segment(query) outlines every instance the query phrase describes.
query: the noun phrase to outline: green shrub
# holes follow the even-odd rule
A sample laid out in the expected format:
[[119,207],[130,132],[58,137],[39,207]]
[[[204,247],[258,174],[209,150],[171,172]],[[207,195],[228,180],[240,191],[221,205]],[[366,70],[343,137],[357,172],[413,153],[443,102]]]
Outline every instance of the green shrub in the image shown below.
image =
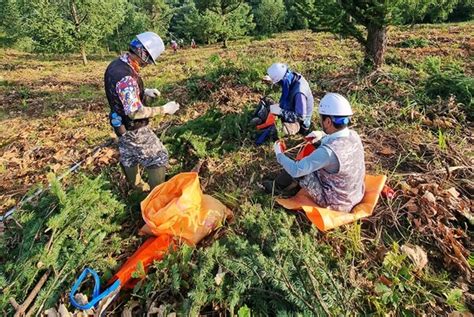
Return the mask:
[[398,47],[407,48],[421,48],[426,47],[430,45],[430,41],[424,38],[409,38],[402,41],[397,45]]
[[[149,275],[149,280],[137,291],[139,295],[144,295],[157,288],[161,289],[155,298],[159,301],[172,299],[175,311],[179,311],[184,316],[194,316],[210,307],[216,307],[220,310],[230,312],[231,317],[238,311],[246,311],[241,307],[247,307],[257,316],[295,315],[300,314],[318,316],[325,316],[329,312],[334,315],[344,315],[348,309],[355,309],[359,303],[355,300],[361,290],[348,287],[348,274],[349,266],[333,257],[331,247],[323,243],[315,243],[315,229],[298,223],[298,218],[278,210],[267,208],[263,209],[259,204],[252,205],[247,203],[242,206],[242,212],[237,225],[240,229],[235,232],[230,230],[224,237],[208,246],[195,250],[192,259],[187,247],[170,256],[162,263],[156,263],[156,272]],[[266,207],[272,203],[266,199]]]
[[457,101],[463,104],[467,116],[471,121],[474,117],[474,107],[473,103],[474,87],[474,78],[466,75],[464,73],[460,66],[454,63],[443,64],[440,58],[427,58],[421,68],[429,74],[425,81],[424,88],[426,96],[432,100],[434,100],[439,97],[446,99],[453,95],[455,96]]
[[126,215],[124,207],[107,188],[107,182],[101,177],[90,179],[83,177],[74,188],[64,192],[57,180],[52,180],[51,194],[44,196],[36,207],[27,207],[15,214],[17,224],[5,232],[4,239],[9,242],[0,247],[0,256],[3,260],[0,266],[0,288],[3,294],[0,298],[0,311],[12,313],[13,309],[7,300],[12,296],[19,303],[23,302],[40,277],[49,269],[53,271],[30,308],[34,312],[54,306],[60,297],[70,287],[81,270],[87,265],[102,271],[111,270],[117,263],[110,255],[120,252],[120,239],[117,234],[121,229],[119,223],[123,222]]
[[250,115],[250,110],[240,113],[224,114],[216,109],[211,109],[203,115],[193,120],[188,121],[184,125],[172,128],[168,134],[164,139],[171,156],[179,159],[180,161],[185,162],[193,158],[216,157],[227,152],[238,150],[242,144],[244,139],[249,136],[248,122]]

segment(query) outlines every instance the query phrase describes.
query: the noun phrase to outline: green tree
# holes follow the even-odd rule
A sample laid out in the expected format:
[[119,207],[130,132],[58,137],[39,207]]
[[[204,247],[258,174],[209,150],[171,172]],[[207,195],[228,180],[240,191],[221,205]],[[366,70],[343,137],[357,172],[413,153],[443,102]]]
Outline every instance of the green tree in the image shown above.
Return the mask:
[[102,41],[115,30],[117,26],[124,18],[124,8],[125,0],[59,0],[55,1],[47,0],[38,0],[29,2],[28,6],[25,6],[22,13],[23,17],[22,25],[27,33],[33,40],[35,44],[35,50],[41,52],[53,53],[80,52],[82,57],[83,63],[87,64],[87,50],[102,47],[101,41]]
[[460,0],[449,16],[447,20],[451,22],[458,21],[468,21],[474,19],[474,0]]
[[21,14],[20,3],[15,0],[0,0],[0,26],[8,37],[13,40],[15,40],[21,37],[22,33],[20,30],[22,30],[21,25]]
[[167,35],[174,10],[163,0],[130,0],[126,3],[125,10],[125,14],[126,18],[119,24],[108,38],[108,48],[117,51],[123,50],[133,37],[140,33],[147,31],[152,31],[163,37]]
[[[447,20],[450,14],[456,7],[460,1],[458,0],[434,0],[430,1],[426,0],[420,0],[420,2],[430,2],[427,9],[425,14],[425,18],[423,22],[438,23],[443,22]],[[471,6],[473,4],[471,0]]]
[[213,31],[217,34],[219,39],[223,42],[223,46],[227,48],[227,41],[229,39],[244,35],[254,29],[253,17],[250,6],[242,0],[195,0],[197,9],[204,15],[203,18],[207,21],[211,21],[213,27],[215,27]]
[[300,13],[308,18],[310,28],[314,31],[327,31],[353,37],[364,47],[367,61],[371,63],[377,68],[383,64],[387,41],[387,27],[394,24],[409,23],[422,20],[426,17],[430,22],[442,21],[446,19],[459,0],[353,0],[347,1],[331,0],[327,1],[319,0],[296,0],[295,4]]
[[271,34],[280,31],[283,25],[285,18],[285,6],[282,0],[262,0],[255,10],[254,13],[256,26],[259,33],[267,34]]
[[284,3],[285,3],[286,11],[286,16],[285,23],[286,29],[293,30],[306,29],[309,27],[308,20],[305,16],[301,14],[295,5],[296,0],[285,0]]
[[406,1],[401,1],[398,7],[399,11],[399,15],[401,18],[400,22],[406,24],[411,24],[423,22],[432,23],[437,23],[446,21],[449,15],[461,0],[404,0]]

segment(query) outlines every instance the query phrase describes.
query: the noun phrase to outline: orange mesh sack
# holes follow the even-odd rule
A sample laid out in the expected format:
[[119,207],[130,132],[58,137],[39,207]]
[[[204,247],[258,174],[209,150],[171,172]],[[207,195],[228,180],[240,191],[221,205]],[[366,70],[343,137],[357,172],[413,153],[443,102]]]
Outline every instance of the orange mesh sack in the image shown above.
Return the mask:
[[154,235],[159,235],[166,234],[182,238],[187,242],[191,244],[196,244],[203,238],[216,228],[222,225],[225,219],[232,217],[232,212],[218,200],[210,196],[203,194],[200,185],[198,174],[194,172],[181,173],[164,183],[156,187],[141,204],[142,215],[146,225],[142,228],[141,233],[150,233]]

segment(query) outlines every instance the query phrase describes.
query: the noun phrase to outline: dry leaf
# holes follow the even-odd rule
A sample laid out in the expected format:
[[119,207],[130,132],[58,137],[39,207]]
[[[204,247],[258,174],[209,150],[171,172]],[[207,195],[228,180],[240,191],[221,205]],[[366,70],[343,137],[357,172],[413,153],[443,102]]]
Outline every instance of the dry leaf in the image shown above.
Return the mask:
[[379,151],[377,152],[380,154],[389,156],[387,155],[394,155],[395,153],[395,151],[390,148],[386,147],[384,147]]
[[216,285],[218,285],[218,286],[222,284],[223,279],[226,273],[224,272],[222,273],[217,273],[214,280],[215,280]]
[[450,313],[449,312],[448,317],[473,317],[474,315],[472,313],[468,312],[459,312],[455,311]]
[[452,187],[447,190],[445,191],[453,197],[456,198],[460,196],[460,193],[453,187]]
[[406,209],[411,213],[415,213],[419,211],[418,205],[416,203],[415,199],[411,198],[405,205]]
[[59,313],[58,312],[55,308],[51,308],[43,312],[43,315],[47,317],[60,317]]
[[429,202],[434,203],[436,202],[436,199],[434,195],[430,191],[426,191],[424,195],[421,197],[425,200]]
[[411,259],[414,264],[416,269],[414,270],[417,272],[421,271],[427,264],[428,260],[426,252],[420,247],[416,245],[415,246],[407,245],[402,245],[401,250]]
[[72,317],[71,313],[68,311],[64,304],[60,304],[58,310],[59,316],[62,317]]
[[390,286],[394,283],[388,279],[388,278],[383,275],[382,274],[379,278],[379,281],[385,285],[389,287],[392,287]]

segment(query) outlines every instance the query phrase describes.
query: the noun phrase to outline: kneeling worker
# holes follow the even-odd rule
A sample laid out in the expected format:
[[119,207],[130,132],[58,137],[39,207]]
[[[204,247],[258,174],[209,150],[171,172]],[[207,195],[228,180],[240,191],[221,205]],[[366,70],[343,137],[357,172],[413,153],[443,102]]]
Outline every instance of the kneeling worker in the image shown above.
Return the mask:
[[157,98],[161,93],[156,89],[144,89],[143,81],[139,73],[142,68],[154,63],[165,49],[163,41],[159,36],[152,32],[146,32],[138,35],[130,44],[129,51],[110,63],[106,71],[104,80],[106,96],[111,109],[110,116],[110,122],[119,138],[120,162],[128,180],[131,185],[145,190],[147,186],[143,187],[138,168],[139,164],[146,168],[151,189],[165,181],[165,171],[168,160],[168,152],[148,124],[150,118],[160,114],[174,114],[179,108],[179,104],[175,102],[169,102],[161,107],[147,107],[146,103],[149,98]]
[[272,104],[267,108],[264,109],[264,113],[260,113],[256,118],[252,119],[252,124],[257,125],[263,123],[268,115],[269,112],[281,118],[285,135],[293,135],[299,133],[305,135],[310,132],[310,128],[314,101],[312,93],[308,82],[302,75],[289,69],[287,65],[282,63],[274,63],[268,69],[264,81],[281,86],[282,91],[279,103]]
[[321,140],[321,145],[308,156],[299,161],[295,161],[287,157],[282,151],[280,141],[276,142],[274,148],[277,160],[283,167],[286,172],[304,188],[319,206],[333,210],[350,212],[352,208],[362,200],[365,190],[364,185],[365,171],[364,150],[360,137],[355,131],[348,128],[350,117],[353,113],[350,104],[347,99],[337,93],[328,93],[321,100],[319,106],[320,121],[324,131],[314,131],[307,136],[315,141]]

